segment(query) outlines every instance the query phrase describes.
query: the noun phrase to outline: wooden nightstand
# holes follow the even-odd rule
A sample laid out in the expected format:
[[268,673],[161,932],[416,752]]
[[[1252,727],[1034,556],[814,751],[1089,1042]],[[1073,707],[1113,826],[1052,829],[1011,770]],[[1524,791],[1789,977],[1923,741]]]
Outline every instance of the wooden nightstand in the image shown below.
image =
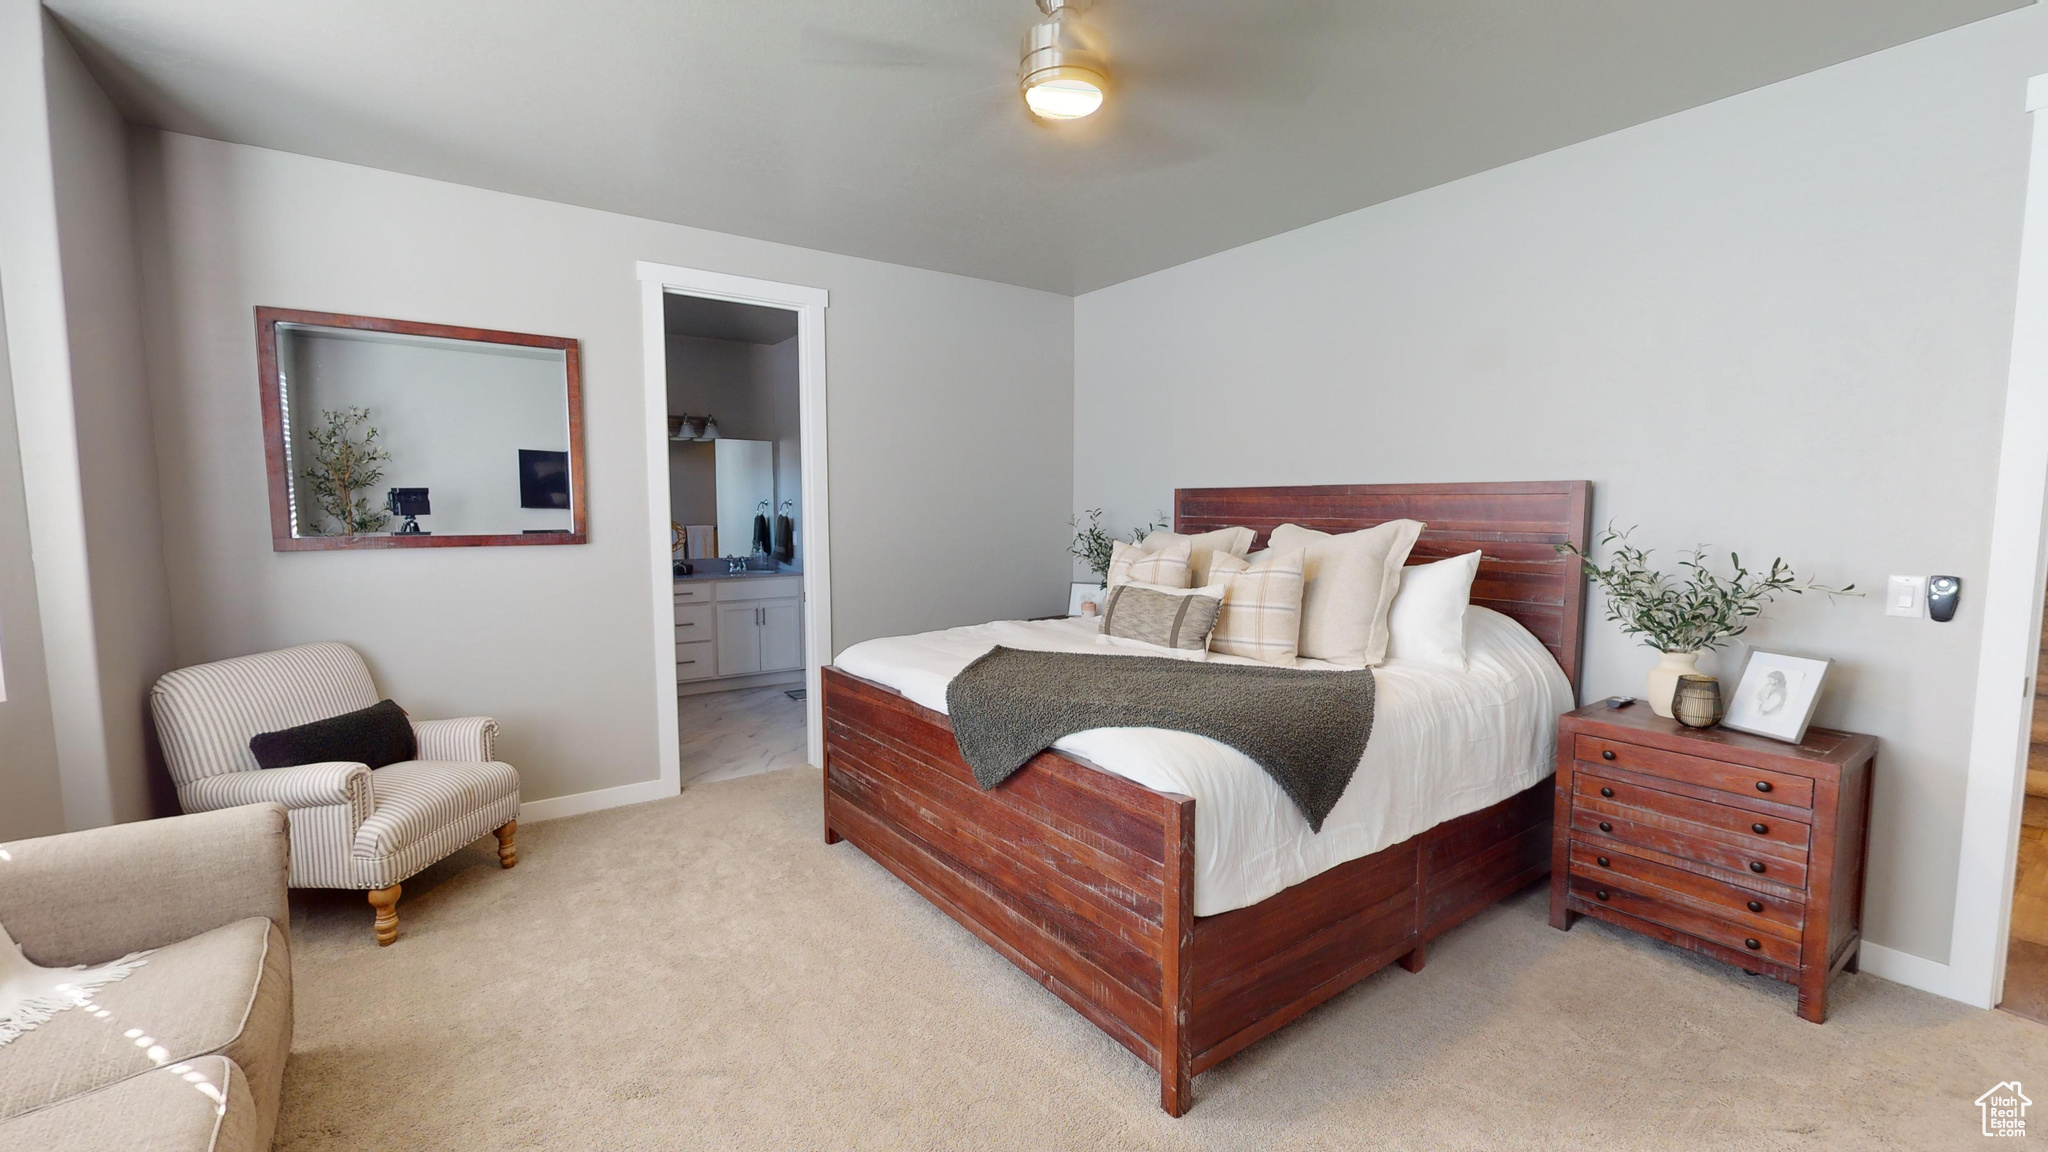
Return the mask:
[[1592,704],[1560,718],[1553,849],[1551,923],[1565,931],[1581,913],[1799,987],[1798,1015],[1817,1024],[1825,1019],[1827,983],[1835,971],[1857,969],[1870,786],[1877,740],[1870,736],[1815,728],[1796,746],[1722,729],[1693,730],[1656,715],[1642,702],[1618,710]]

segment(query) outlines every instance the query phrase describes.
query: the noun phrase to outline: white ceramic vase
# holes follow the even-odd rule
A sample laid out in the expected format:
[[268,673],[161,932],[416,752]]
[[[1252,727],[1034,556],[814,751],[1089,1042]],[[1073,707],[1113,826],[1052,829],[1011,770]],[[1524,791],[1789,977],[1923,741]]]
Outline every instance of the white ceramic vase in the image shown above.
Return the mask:
[[1660,662],[1647,674],[1646,697],[1656,715],[1667,718],[1673,718],[1672,704],[1679,678],[1684,675],[1699,674],[1697,663],[1700,653],[1694,652],[1660,652]]

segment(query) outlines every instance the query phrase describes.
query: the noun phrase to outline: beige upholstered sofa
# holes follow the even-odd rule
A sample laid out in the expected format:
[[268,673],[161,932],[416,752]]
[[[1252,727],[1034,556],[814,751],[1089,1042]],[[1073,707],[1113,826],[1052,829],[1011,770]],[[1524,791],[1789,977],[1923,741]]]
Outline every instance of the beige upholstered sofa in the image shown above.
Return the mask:
[[74,1152],[147,1149],[240,1152],[270,1148],[278,1114],[281,1078],[293,1035],[287,892],[288,848],[285,810],[272,803],[0,844],[0,919],[32,962],[47,967],[103,963],[143,949],[157,950],[132,975],[94,991],[92,1007],[63,1010],[0,1048],[0,1152]]
[[371,769],[362,763],[334,762],[261,770],[249,746],[251,737],[367,708],[380,700],[366,663],[354,649],[339,642],[322,642],[180,669],[158,679],[150,700],[167,765],[184,812],[267,801],[283,804],[290,813],[292,887],[364,890],[377,913],[374,926],[380,945],[395,941],[401,881],[485,835],[496,833],[501,866],[513,868],[520,782],[516,769],[492,758],[497,722],[487,716],[412,722],[419,759]]

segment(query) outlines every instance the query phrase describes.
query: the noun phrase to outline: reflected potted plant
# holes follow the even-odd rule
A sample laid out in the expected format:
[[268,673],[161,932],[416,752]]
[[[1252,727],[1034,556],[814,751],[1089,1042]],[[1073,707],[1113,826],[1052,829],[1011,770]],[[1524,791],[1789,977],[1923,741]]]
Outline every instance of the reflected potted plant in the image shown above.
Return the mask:
[[1612,553],[1605,567],[1571,544],[1556,545],[1558,552],[1580,556],[1590,577],[1605,593],[1607,618],[1658,652],[1660,661],[1649,673],[1644,697],[1659,716],[1672,717],[1673,696],[1681,676],[1698,674],[1698,657],[1745,631],[1779,593],[1803,594],[1811,590],[1829,596],[1860,596],[1853,583],[1838,588],[1803,579],[1781,558],[1774,559],[1767,573],[1746,570],[1736,553],[1729,553],[1733,574],[1725,579],[1709,566],[1703,546],[1694,548],[1679,561],[1680,575],[1671,576],[1649,567],[1649,552],[1628,542],[1632,529],[1620,532],[1610,525],[1594,544]]
[[[373,505],[366,494],[383,478],[382,464],[392,457],[380,446],[378,428],[368,424],[370,414],[367,408],[351,407],[340,410],[321,410],[321,423],[305,432],[311,443],[312,464],[301,473],[320,511],[340,525],[339,535],[352,536],[376,532],[392,519],[389,513]],[[360,438],[354,434],[361,427]]]

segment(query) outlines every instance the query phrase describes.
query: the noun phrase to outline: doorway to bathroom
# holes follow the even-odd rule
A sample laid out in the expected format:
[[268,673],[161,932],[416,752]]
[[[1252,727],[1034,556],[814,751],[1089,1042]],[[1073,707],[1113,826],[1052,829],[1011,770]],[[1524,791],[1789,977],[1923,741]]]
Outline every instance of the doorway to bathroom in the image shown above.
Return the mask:
[[822,340],[823,291],[643,263],[648,389],[651,553],[657,558],[657,687],[665,704],[664,773],[678,788],[820,762],[822,745],[817,688],[822,667],[830,658],[829,585],[824,524]]

